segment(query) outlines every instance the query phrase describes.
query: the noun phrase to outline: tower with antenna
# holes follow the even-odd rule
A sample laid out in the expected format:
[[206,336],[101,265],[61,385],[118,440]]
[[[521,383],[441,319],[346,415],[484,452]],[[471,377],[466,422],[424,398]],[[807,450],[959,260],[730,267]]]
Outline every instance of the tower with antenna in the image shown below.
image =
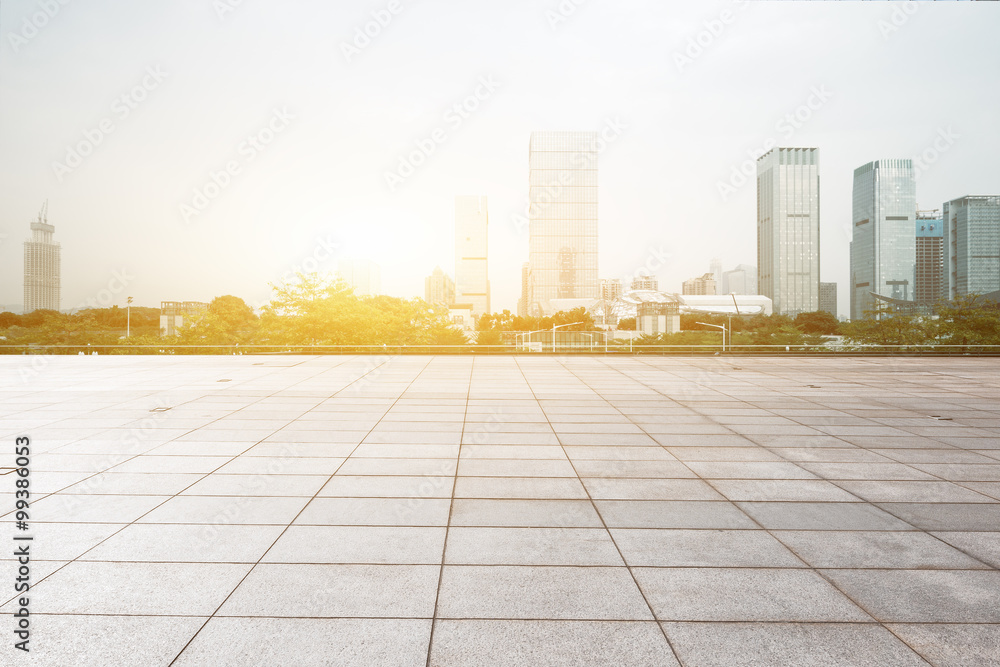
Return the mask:
[[54,241],[54,226],[48,223],[48,201],[46,200],[36,219],[30,223],[32,235],[24,244],[24,314],[43,309],[59,311],[60,306],[61,281],[60,276],[61,254],[60,244]]

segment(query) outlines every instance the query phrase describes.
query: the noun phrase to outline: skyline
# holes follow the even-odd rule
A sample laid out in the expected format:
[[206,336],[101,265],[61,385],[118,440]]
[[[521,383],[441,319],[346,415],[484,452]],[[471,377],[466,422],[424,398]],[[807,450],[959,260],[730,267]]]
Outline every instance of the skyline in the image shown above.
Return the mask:
[[[23,241],[42,201],[50,200],[50,220],[63,247],[64,309],[86,301],[123,273],[134,277],[117,297],[135,296],[137,304],[155,305],[164,300],[205,300],[229,292],[256,304],[269,298],[268,284],[333,244],[339,251],[319,268],[334,272],[338,257],[368,258],[382,266],[385,293],[418,297],[435,264],[451,273],[454,196],[479,192],[490,200],[490,255],[493,310],[516,310],[521,265],[527,258],[527,229],[516,225],[528,199],[528,138],[533,131],[608,131],[613,138],[600,156],[599,278],[629,277],[649,262],[653,252],[672,257],[655,273],[663,289],[675,289],[719,256],[725,267],[755,263],[755,192],[732,172],[767,145],[821,147],[821,281],[839,283],[839,311],[846,314],[851,173],[866,162],[937,153],[916,184],[920,209],[940,208],[945,201],[1000,190],[994,156],[1000,147],[988,110],[1000,107],[1000,94],[976,72],[996,70],[1000,57],[976,48],[991,38],[996,5],[925,3],[896,30],[885,33],[896,3],[744,3],[584,5],[551,28],[545,8],[516,2],[499,10],[440,2],[409,3],[349,62],[340,47],[384,5],[333,9],[310,3],[242,5],[220,18],[206,4],[138,10],[105,1],[83,13],[68,4],[16,52],[9,37],[38,6],[19,1],[0,6],[0,95],[19,101],[0,110],[1,183],[0,304],[20,301]],[[107,119],[113,127],[82,165],[58,177],[52,163],[64,161],[68,145],[98,133]],[[434,149],[392,193],[386,180],[421,144]],[[229,181],[186,226],[180,210],[214,181]],[[723,26],[694,59],[689,43],[709,28]],[[935,80],[967,91],[961,101],[928,87]],[[295,49],[259,49],[262,44],[295,45]],[[974,58],[982,67],[957,69]],[[76,60],[80,72],[61,67]]]

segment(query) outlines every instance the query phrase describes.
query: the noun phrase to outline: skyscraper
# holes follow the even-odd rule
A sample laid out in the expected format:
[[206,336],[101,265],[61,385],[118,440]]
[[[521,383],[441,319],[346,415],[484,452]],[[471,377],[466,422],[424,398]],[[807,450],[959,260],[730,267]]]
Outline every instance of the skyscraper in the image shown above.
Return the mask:
[[528,310],[530,277],[530,263],[525,261],[522,265],[521,276],[521,291],[517,306],[517,315],[521,317],[527,317],[529,314]]
[[836,318],[838,317],[838,305],[837,282],[820,282],[819,305],[818,310],[828,312]]
[[486,196],[456,196],[455,201],[455,241],[456,303],[471,304],[475,317],[490,313],[490,292],[488,276],[488,213]]
[[787,315],[816,311],[819,305],[820,250],[820,188],[818,148],[773,148],[757,160],[757,187],[758,293],[772,299],[774,312]]
[[943,223],[940,213],[936,211],[927,213],[918,212],[916,221],[915,248],[915,273],[914,300],[918,305],[932,306],[942,298],[942,286],[944,279],[944,251]]
[[60,277],[61,245],[53,240],[54,226],[47,222],[47,201],[35,221],[30,222],[32,238],[24,242],[24,304],[23,309],[26,314],[41,309],[59,311],[61,298],[61,281]]
[[338,262],[337,275],[354,289],[355,294],[359,296],[373,296],[381,293],[380,270],[379,265],[368,260],[355,260],[345,259]]
[[710,271],[713,275],[717,285],[721,285],[723,280],[722,261],[718,258],[713,258],[710,263]]
[[944,280],[945,292],[942,296],[950,300],[969,294],[986,294],[1000,289],[1000,195],[987,196],[968,196],[948,202],[943,205],[944,245]]
[[912,302],[914,294],[916,187],[915,175],[911,159],[885,159],[871,162],[854,170],[853,199],[853,219],[851,251],[851,319],[859,319],[874,306],[871,293]]
[[739,264],[732,270],[723,273],[721,294],[752,295],[757,295],[758,279],[757,267],[744,264]]
[[425,302],[432,304],[452,305],[455,301],[455,284],[449,276],[438,266],[434,270],[431,275],[425,278]]
[[598,258],[598,194],[597,190],[598,136],[597,132],[534,132],[529,140],[529,259],[531,274],[528,309],[530,315],[549,315],[558,309],[551,301],[557,299],[599,299]]

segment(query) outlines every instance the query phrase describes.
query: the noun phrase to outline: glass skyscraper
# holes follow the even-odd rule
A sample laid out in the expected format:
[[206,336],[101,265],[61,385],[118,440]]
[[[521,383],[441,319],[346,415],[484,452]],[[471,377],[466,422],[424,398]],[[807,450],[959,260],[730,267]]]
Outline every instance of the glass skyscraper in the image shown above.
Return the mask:
[[759,294],[772,299],[774,312],[792,316],[802,312],[812,312],[819,309],[820,255],[820,189],[818,148],[773,148],[757,160],[758,278]]
[[918,305],[932,306],[940,300],[943,294],[942,285],[944,277],[943,222],[939,215],[930,215],[918,213],[916,223],[916,238],[914,299]]
[[61,279],[60,275],[61,255],[61,245],[53,240],[54,226],[47,223],[47,202],[36,220],[30,223],[32,238],[24,243],[24,255],[23,312],[27,314],[40,309],[59,311],[61,296]]
[[470,304],[475,317],[490,313],[490,291],[488,277],[488,209],[486,196],[456,196],[455,201],[455,304]]
[[598,275],[598,201],[597,194],[598,132],[533,132],[529,146],[529,255],[530,273],[528,313],[533,316],[553,314],[558,308],[553,299],[596,299],[600,297],[600,285]]
[[948,202],[943,205],[944,263],[944,298],[953,299],[968,294],[984,294],[1000,290],[1000,195],[988,196],[968,196]]
[[916,183],[912,159],[888,159],[873,161],[854,170],[850,293],[851,319],[861,319],[874,305],[871,293],[902,300],[913,301],[915,293],[915,276],[916,244],[915,228],[916,206]]

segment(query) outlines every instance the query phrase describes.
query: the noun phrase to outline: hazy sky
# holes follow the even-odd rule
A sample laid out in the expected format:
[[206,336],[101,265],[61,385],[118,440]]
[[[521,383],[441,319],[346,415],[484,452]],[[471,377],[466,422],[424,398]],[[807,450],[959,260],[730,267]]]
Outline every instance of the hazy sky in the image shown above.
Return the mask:
[[[4,0],[0,16],[0,305],[22,303],[23,240],[44,199],[62,247],[62,308],[94,301],[158,306],[161,300],[203,300],[231,292],[256,306],[270,295],[268,285],[296,266],[335,269],[336,256],[373,259],[381,265],[383,291],[396,296],[423,296],[423,280],[437,264],[453,275],[453,207],[456,194],[485,194],[490,208],[490,272],[494,310],[516,307],[528,230],[514,221],[527,205],[528,137],[532,130],[602,130],[613,136],[600,158],[600,274],[620,278],[669,254],[657,271],[662,289],[679,291],[682,280],[709,270],[709,261],[757,264],[754,179],[724,195],[719,184],[768,143],[821,148],[822,280],[840,283],[840,311],[846,313],[852,169],[877,158],[934,157],[918,180],[918,203],[926,209],[966,194],[1000,194],[999,3],[799,2],[725,2],[384,0],[336,3],[300,0],[180,0],[160,1]],[[386,183],[419,144],[435,149],[400,183]]]

